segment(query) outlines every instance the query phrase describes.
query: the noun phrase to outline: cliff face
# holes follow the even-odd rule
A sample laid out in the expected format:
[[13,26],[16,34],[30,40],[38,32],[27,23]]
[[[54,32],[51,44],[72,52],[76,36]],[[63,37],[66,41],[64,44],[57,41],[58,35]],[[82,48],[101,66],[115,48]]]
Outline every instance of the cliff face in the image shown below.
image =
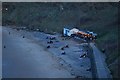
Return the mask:
[[111,73],[113,76],[114,77],[118,77],[117,73],[118,71],[118,62],[120,54],[118,52],[118,10],[118,3],[3,3],[2,20],[3,26],[10,25],[19,27],[21,26],[25,26],[29,29],[35,29],[39,28],[40,30],[48,33],[59,32],[61,33],[64,26],[71,27],[69,28],[75,27],[79,28],[81,30],[89,30],[94,32],[98,34],[98,38],[96,42],[100,50],[105,49],[106,59],[107,64],[111,71]]

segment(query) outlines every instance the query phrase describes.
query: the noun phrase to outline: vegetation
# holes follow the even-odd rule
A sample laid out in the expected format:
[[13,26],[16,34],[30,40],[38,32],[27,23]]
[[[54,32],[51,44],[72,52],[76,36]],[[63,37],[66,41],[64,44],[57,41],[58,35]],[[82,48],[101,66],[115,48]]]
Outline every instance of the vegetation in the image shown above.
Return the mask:
[[118,38],[119,40],[118,33],[118,3],[64,3],[45,3],[41,2],[43,3],[3,3],[3,12],[2,16],[3,26],[11,25],[15,27],[17,26],[18,27],[25,26],[29,29],[35,29],[39,28],[41,32],[42,31],[49,33],[57,32],[61,33],[64,26],[65,27],[71,28],[75,27],[79,28],[81,30],[89,30],[94,32],[98,34],[98,38],[96,42],[96,43],[100,50],[105,49],[105,53],[107,57],[106,60],[107,63],[112,73],[113,77],[118,77],[117,72],[118,72],[118,68],[115,67],[118,66],[118,62],[115,61],[120,59],[119,57],[120,55],[118,52]]

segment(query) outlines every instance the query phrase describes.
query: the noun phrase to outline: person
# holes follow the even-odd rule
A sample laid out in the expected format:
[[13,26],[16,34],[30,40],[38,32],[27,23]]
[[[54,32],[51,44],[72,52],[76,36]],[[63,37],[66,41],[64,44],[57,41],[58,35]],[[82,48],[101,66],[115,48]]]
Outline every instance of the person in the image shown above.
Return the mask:
[[105,49],[102,49],[102,52],[105,53]]
[[62,55],[66,54],[65,53],[65,51],[62,51]]

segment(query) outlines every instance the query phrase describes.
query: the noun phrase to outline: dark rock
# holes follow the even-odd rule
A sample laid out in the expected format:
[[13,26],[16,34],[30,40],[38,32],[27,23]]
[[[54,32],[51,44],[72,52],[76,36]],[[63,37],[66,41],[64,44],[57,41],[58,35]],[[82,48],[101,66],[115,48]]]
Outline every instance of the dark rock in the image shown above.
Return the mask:
[[5,48],[6,48],[5,44],[4,47]]
[[50,41],[50,43],[53,43],[53,41]]
[[83,65],[80,66],[83,67]]
[[17,29],[18,32],[20,29]]
[[47,48],[50,48],[50,46],[47,46]]
[[64,47],[69,48],[69,46],[67,45]]
[[64,47],[62,47],[61,50],[64,50]]
[[45,38],[48,39],[48,37]]
[[50,44],[54,42],[50,40],[51,41],[46,42]]
[[70,63],[69,65],[70,69],[72,67]]
[[57,39],[55,42],[59,42]]
[[64,50],[64,48],[61,48],[61,50]]
[[55,37],[50,37],[50,40],[55,40],[57,38]]

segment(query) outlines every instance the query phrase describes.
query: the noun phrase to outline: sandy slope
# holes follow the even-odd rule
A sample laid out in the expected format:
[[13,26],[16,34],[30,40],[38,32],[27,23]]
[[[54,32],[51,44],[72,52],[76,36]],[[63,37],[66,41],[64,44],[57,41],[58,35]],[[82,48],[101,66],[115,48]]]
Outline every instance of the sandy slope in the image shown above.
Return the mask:
[[[56,60],[52,58],[52,56],[39,45],[32,42],[33,41],[25,38],[21,38],[23,37],[18,33],[13,30],[7,28],[3,28],[3,47],[2,45],[3,51],[3,64],[2,62],[3,68],[3,77],[10,78],[28,78],[45,78],[43,77],[50,78],[56,78],[54,77],[61,78],[67,78],[72,77],[68,71],[61,67],[59,65]],[[11,32],[9,36],[9,31]]]

